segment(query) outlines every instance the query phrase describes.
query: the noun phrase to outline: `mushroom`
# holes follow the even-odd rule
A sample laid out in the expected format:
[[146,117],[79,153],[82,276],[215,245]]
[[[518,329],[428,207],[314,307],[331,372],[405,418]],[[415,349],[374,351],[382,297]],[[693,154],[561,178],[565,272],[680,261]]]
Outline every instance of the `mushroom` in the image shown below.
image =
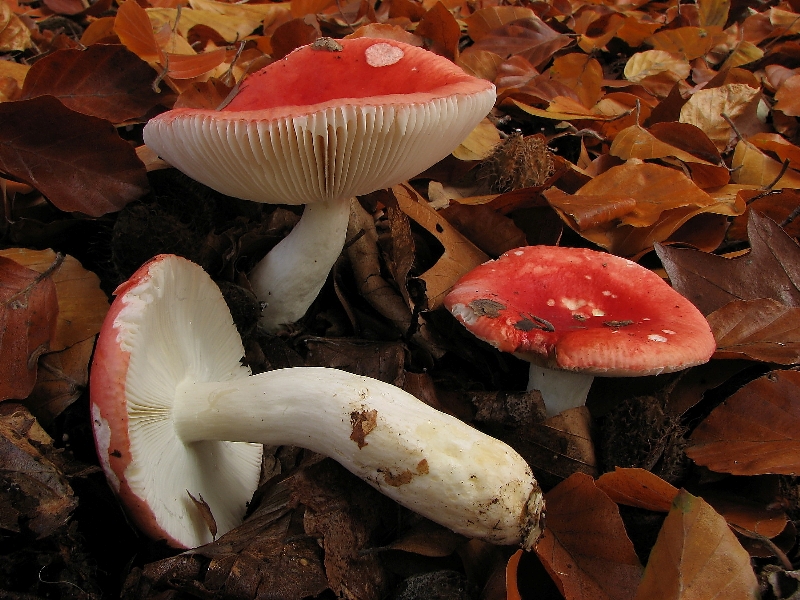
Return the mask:
[[144,129],[144,141],[165,160],[197,181],[228,195],[257,202],[305,205],[303,216],[295,228],[252,269],[249,278],[258,297],[265,305],[260,325],[273,332],[303,316],[321,289],[344,244],[351,197],[395,185],[427,169],[453,151],[492,108],[496,98],[494,84],[469,75],[447,59],[417,47],[387,39],[360,38],[339,40],[323,38],[300,48],[247,78],[229,104],[220,110],[176,108],[151,119]]
[[542,494],[525,460],[509,446],[426,404],[393,385],[322,366],[287,368],[254,375],[242,364],[243,346],[219,289],[201,267],[174,255],[159,255],[147,263],[115,291],[117,295],[100,331],[91,372],[90,403],[97,453],[107,477],[134,522],[148,535],[183,549],[200,545],[239,525],[259,480],[262,444],[302,446],[332,458],[395,501],[463,535],[500,544],[520,544],[529,549],[541,533]]
[[653,272],[627,259],[589,249],[542,246],[528,246],[508,251],[496,260],[486,262],[464,275],[445,296],[444,306],[474,335],[502,351],[511,353],[531,363],[528,388],[542,393],[548,417],[584,404],[594,376],[621,377],[642,376],[673,372],[707,362],[715,350],[716,344],[708,323],[696,307]]

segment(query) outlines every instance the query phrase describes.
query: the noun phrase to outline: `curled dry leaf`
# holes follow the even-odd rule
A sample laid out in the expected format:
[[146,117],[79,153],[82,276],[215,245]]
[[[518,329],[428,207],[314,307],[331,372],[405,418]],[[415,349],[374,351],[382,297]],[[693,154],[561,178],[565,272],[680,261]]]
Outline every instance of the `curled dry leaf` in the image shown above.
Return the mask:
[[591,598],[596,600],[615,599],[632,599],[642,573],[642,569],[632,544],[627,535],[616,504],[597,486],[589,475],[576,473],[544,495],[548,509],[546,530],[534,550],[567,600]]
[[731,162],[731,179],[733,183],[764,188],[776,189],[800,187],[800,172],[790,168],[784,171],[782,163],[777,161],[764,153],[756,146],[745,140],[740,140],[736,145]]
[[606,473],[599,477],[596,482],[597,487],[606,492],[609,497],[617,503],[658,512],[668,512],[677,493],[678,489],[651,472],[640,468],[626,468],[616,467],[614,471]]
[[55,284],[52,279],[52,270],[42,274],[25,267],[8,258],[0,257],[0,357],[0,400],[26,398],[34,387],[39,356],[48,350],[55,336],[58,308]]
[[0,404],[0,508],[0,526],[11,531],[31,530],[39,539],[47,536],[66,523],[71,513],[77,506],[78,502],[64,474],[57,464],[59,453],[53,448],[52,440],[25,408],[13,403]]
[[615,254],[623,256],[634,256],[667,239],[692,218],[705,213],[733,216],[744,211],[744,204],[727,198],[717,201],[691,181],[682,171],[655,164],[630,162],[609,169],[582,186],[574,195],[566,194],[555,188],[545,191],[545,197],[566,223],[582,236]]
[[713,411],[693,432],[687,454],[695,462],[714,471],[742,475],[751,475],[771,473],[794,475],[800,472],[800,375],[798,371],[775,371],[744,386]]
[[432,310],[440,306],[444,296],[460,277],[473,268],[486,261],[490,258],[477,248],[442,217],[429,207],[425,201],[409,187],[402,185],[392,187],[392,192],[401,210],[409,217],[438,239],[444,248],[444,253],[434,265],[419,277],[426,284],[427,308]]
[[750,558],[729,528],[723,517],[718,514],[703,500],[682,490],[676,497],[651,552],[641,583],[636,593],[635,600],[710,600],[720,598],[728,600],[754,600],[760,596],[757,580],[750,563]]
[[23,51],[30,47],[32,43],[30,30],[19,17],[14,14],[8,4],[5,0],[0,0],[0,51],[7,52]]

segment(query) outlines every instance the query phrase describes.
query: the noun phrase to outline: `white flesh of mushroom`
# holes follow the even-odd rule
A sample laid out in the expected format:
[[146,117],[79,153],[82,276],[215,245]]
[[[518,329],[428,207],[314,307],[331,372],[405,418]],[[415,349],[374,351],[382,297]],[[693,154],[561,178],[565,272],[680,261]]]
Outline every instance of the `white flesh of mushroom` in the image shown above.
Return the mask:
[[592,383],[595,378],[593,374],[550,369],[531,363],[529,371],[529,378],[527,390],[538,390],[541,394],[545,405],[547,417],[551,417],[573,408],[584,406]]

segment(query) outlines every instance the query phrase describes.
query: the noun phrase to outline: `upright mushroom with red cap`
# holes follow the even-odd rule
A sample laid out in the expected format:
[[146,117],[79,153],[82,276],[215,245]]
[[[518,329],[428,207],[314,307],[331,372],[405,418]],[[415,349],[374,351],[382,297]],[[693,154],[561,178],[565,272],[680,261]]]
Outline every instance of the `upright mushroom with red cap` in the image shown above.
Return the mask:
[[707,321],[697,308],[653,272],[627,259],[587,249],[543,246],[531,246],[511,250],[495,260],[484,263],[463,276],[444,298],[444,306],[473,334],[502,351],[509,352],[531,363],[528,389],[540,390],[550,416],[584,404],[594,376],[624,377],[653,375],[678,371],[708,361],[717,346]]
[[177,547],[194,547],[212,540],[211,522],[221,535],[240,523],[260,475],[261,444],[301,446],[331,457],[374,487],[401,504],[461,534],[501,544],[520,544],[529,549],[541,533],[542,494],[525,460],[509,446],[424,403],[395,386],[334,369],[305,367],[276,370],[253,376],[241,362],[244,351],[233,320],[218,288],[200,266],[175,256],[161,255],[144,265],[119,290],[100,332],[91,371],[90,402],[97,452],[108,479],[134,521],[148,535]]
[[246,79],[232,101],[221,110],[175,109],[151,119],[144,129],[144,141],[170,164],[202,183],[230,196],[264,203],[305,204],[304,215],[294,230],[253,269],[249,276],[257,296],[265,305],[261,325],[273,331],[302,317],[319,292],[344,244],[351,197],[395,185],[421,172],[450,154],[491,109],[495,100],[495,89],[492,83],[468,75],[449,60],[425,50],[392,40],[363,38],[336,40],[325,38],[298,49]]

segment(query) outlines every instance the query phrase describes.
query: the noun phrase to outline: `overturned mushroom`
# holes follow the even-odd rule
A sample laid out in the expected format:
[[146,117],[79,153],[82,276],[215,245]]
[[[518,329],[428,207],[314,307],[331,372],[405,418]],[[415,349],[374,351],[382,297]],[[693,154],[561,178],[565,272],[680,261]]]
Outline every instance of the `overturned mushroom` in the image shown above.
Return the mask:
[[349,211],[349,198],[394,185],[420,173],[452,152],[495,104],[495,88],[491,83],[468,75],[449,60],[422,49],[396,41],[365,38],[340,40],[326,38],[298,49],[246,79],[236,96],[222,110],[174,109],[152,119],[144,129],[144,141],[170,164],[197,180],[225,194],[258,202],[306,205],[300,224],[249,273],[256,294],[265,305],[261,325],[272,332],[302,317],[316,297],[344,244]]
[[609,254],[586,249],[542,246],[530,246],[511,250],[495,260],[484,263],[463,276],[445,297],[444,306],[473,334],[502,351],[509,352],[531,363],[528,389],[541,391],[549,416],[583,405],[594,376],[628,377],[669,373],[707,362],[715,350],[716,344],[707,321],[695,306],[651,271],[629,260]]
[[281,369],[252,376],[241,363],[243,347],[219,289],[199,266],[177,256],[161,255],[150,261],[121,286],[100,333],[91,372],[90,399],[97,452],[108,479],[137,525],[148,535],[177,547],[194,547],[213,540],[209,522],[222,534],[239,524],[259,478],[261,444],[301,446],[331,457],[395,501],[461,534],[501,544],[520,544],[529,549],[541,533],[542,494],[526,462],[509,446],[429,406],[399,388],[373,379],[321,367]]

